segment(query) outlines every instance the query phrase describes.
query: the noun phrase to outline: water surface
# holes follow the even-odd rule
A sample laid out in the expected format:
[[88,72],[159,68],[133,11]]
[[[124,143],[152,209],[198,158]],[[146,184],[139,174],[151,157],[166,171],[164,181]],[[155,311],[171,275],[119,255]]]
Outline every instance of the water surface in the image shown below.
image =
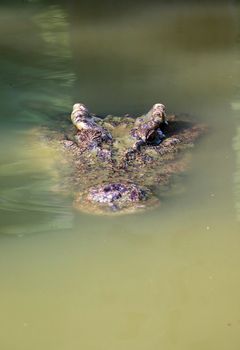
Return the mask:
[[[115,7],[106,1],[94,6],[73,3],[30,1],[23,4],[1,5],[0,12],[0,92],[1,111],[0,150],[0,272],[1,280],[0,305],[0,348],[6,350],[76,350],[123,350],[154,350],[162,348],[169,350],[236,350],[240,347],[239,281],[240,205],[239,42],[240,7],[230,0],[218,4],[187,2],[139,2],[137,6],[119,4]],[[179,185],[164,197],[161,207],[143,214],[108,218],[76,213],[72,208],[70,197],[64,197],[51,191],[56,175],[51,151],[39,147],[27,137],[32,129],[44,123],[52,123],[57,115],[66,115],[77,100],[86,103],[92,111],[101,114],[141,114],[156,102],[165,102],[169,112],[186,112],[195,120],[209,124],[209,134],[193,149],[193,157],[189,171],[181,177]]]

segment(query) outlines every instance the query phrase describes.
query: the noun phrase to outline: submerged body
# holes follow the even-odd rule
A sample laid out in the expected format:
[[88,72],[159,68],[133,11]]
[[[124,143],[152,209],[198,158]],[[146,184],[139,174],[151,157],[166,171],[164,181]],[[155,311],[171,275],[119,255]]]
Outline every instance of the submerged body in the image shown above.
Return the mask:
[[59,187],[67,193],[72,192],[74,196],[74,207],[82,211],[101,214],[116,213],[130,213],[158,205],[160,201],[153,193],[155,187],[162,188],[169,184],[171,176],[180,173],[186,169],[188,162],[188,154],[186,150],[193,146],[194,142],[205,131],[205,126],[191,123],[187,121],[179,120],[174,116],[167,118],[164,105],[156,103],[147,114],[136,119],[128,116],[122,117],[108,116],[104,119],[93,116],[83,104],[78,103],[73,106],[71,120],[75,127],[68,125],[64,126],[61,132],[45,130],[49,145],[59,150],[62,156],[62,164],[68,163],[70,171],[62,181]]

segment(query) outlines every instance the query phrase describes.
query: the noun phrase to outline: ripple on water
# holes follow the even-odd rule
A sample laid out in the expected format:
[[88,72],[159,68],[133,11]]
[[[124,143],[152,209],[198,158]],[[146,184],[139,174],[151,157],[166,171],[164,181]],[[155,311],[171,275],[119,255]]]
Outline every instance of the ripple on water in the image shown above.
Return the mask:
[[5,234],[10,234],[23,236],[24,234],[46,232],[58,230],[65,230],[72,227],[72,220],[73,214],[71,208],[71,204],[54,195],[40,187],[36,188],[32,185],[12,189],[2,190],[0,194],[0,217],[2,224],[0,233]]
[[[48,150],[40,149],[37,145],[26,147],[23,143],[20,147],[6,147],[7,150],[1,158],[0,172],[0,213],[1,229],[0,233],[5,234],[24,235],[30,233],[45,232],[51,230],[61,230],[71,227],[72,217],[71,201],[59,195],[53,191],[53,187],[55,180],[54,163],[52,155]],[[13,148],[15,152],[12,152]]]

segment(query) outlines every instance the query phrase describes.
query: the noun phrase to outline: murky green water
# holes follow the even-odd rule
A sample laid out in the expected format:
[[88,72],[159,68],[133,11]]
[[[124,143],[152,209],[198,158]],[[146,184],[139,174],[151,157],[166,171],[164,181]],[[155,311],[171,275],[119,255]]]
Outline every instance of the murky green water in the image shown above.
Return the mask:
[[[17,5],[0,5],[0,119],[1,123],[0,142],[0,349],[5,350],[78,350],[147,350],[238,350],[240,346],[240,280],[239,276],[240,258],[240,126],[239,122],[240,104],[240,53],[239,40],[240,7],[231,0],[216,4],[141,2],[134,6],[104,1],[94,4],[43,4],[39,1],[30,1]],[[195,149],[191,169],[182,178],[182,191],[166,198],[161,207],[145,214],[109,218],[80,214],[73,211],[70,198],[63,197],[50,191],[55,174],[51,154],[27,142],[26,131],[51,120],[57,115],[68,112],[75,101],[81,101],[100,114],[140,113],[157,101],[167,104],[169,112],[187,112],[197,120],[207,122],[211,131]]]

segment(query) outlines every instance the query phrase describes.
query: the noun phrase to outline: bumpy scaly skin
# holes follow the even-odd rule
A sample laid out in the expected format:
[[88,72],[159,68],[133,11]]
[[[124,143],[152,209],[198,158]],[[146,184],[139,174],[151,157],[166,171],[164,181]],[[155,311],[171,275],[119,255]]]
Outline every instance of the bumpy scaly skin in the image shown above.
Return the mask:
[[112,213],[117,214],[134,212],[158,205],[159,201],[149,188],[156,186],[166,188],[173,174],[179,174],[186,169],[188,162],[188,154],[183,151],[191,147],[195,141],[206,129],[205,125],[195,124],[181,120],[177,120],[175,116],[166,117],[165,106],[159,103],[155,104],[147,114],[136,119],[128,116],[122,117],[107,116],[103,119],[94,117],[82,103],[74,104],[71,116],[72,122],[77,129],[73,130],[71,126],[65,128],[63,133],[51,132],[46,132],[49,144],[58,149],[62,149],[63,163],[68,163],[71,170],[70,174],[66,177],[60,185],[60,191],[73,192],[75,198],[74,207],[82,211],[98,214],[105,214]]
[[71,116],[71,120],[78,130],[79,130],[75,137],[77,143],[80,145],[84,142],[91,148],[92,147],[100,145],[104,142],[111,142],[112,138],[111,134],[104,128],[97,124],[96,119],[91,116],[86,106],[80,103],[76,103],[78,104],[74,104],[73,109]]
[[165,137],[165,136],[161,130],[160,125],[167,124],[166,115],[166,110],[164,105],[157,103],[152,108],[144,117],[137,118],[134,127],[131,131],[131,135],[137,140],[133,146],[133,149],[139,150],[141,145],[149,144],[156,145],[160,144]]
[[136,211],[136,209],[141,210],[151,203],[151,206],[155,206],[159,204],[159,200],[151,195],[149,189],[132,184],[128,183],[120,182],[122,183],[115,183],[103,184],[98,186],[94,186],[90,188],[85,192],[81,192],[76,198],[74,202],[74,206],[78,209],[80,209],[87,212],[91,211],[100,214],[112,213],[116,214]]

